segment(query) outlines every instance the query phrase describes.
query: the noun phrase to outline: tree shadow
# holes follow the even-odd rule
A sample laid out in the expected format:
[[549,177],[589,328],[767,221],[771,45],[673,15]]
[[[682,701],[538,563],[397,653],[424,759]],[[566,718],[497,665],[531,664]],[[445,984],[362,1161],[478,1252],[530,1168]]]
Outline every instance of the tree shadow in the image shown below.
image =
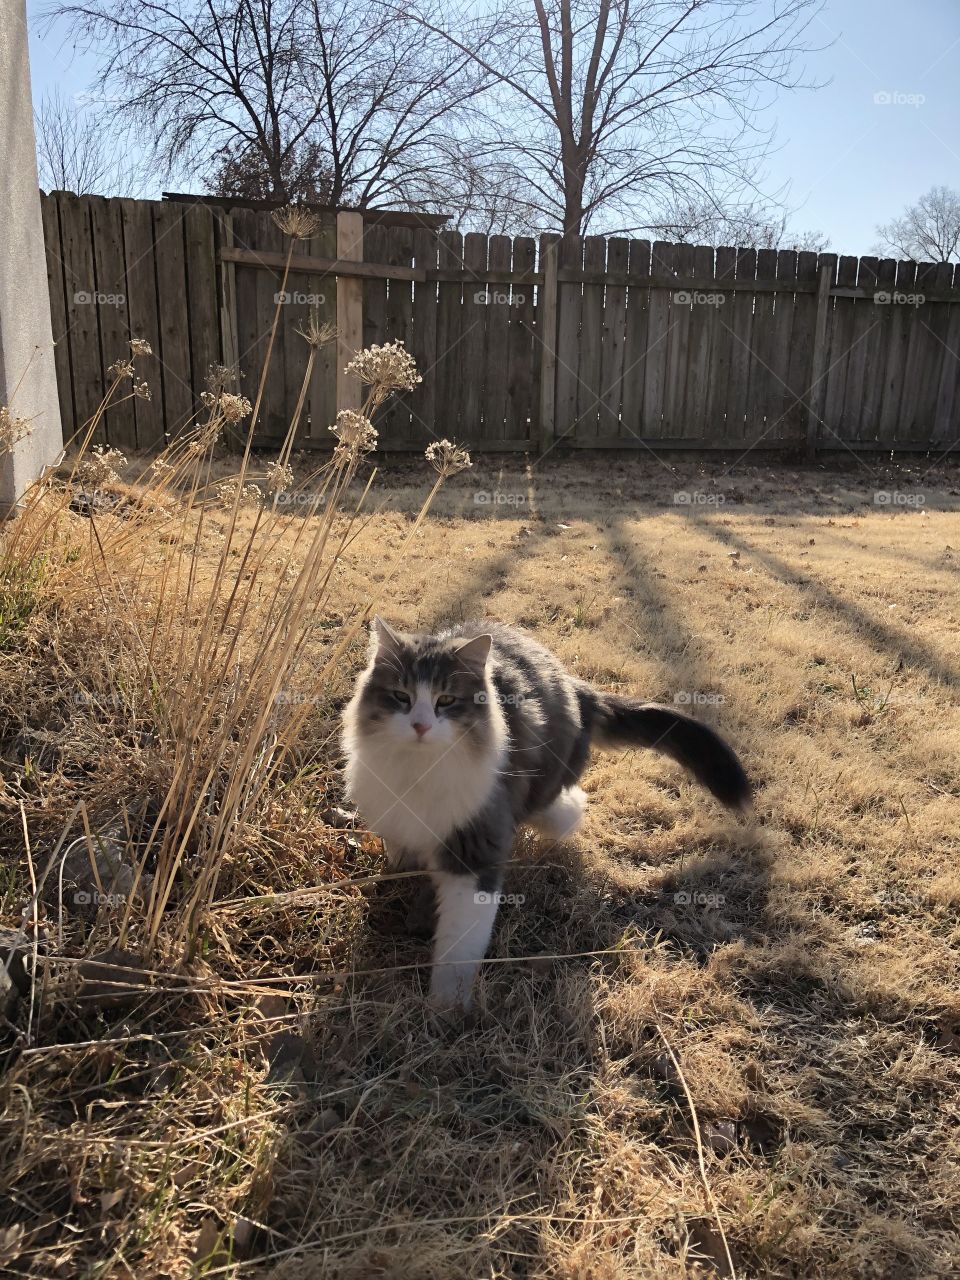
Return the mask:
[[953,688],[960,688],[960,670],[951,667],[925,645],[901,629],[885,623],[850,600],[842,598],[813,574],[799,572],[771,552],[760,549],[735,533],[727,526],[720,526],[708,517],[692,512],[686,517],[700,532],[741,553],[763,566],[771,576],[813,598],[814,602],[847,626],[861,639],[871,644],[878,640],[891,656]]
[[[592,1195],[594,1172],[583,1154],[615,1095],[633,1127],[628,1140],[648,1155],[696,1172],[696,1147],[684,1083],[663,1046],[662,1029],[694,1091],[709,1174],[724,1207],[738,1273],[942,1275],[949,1222],[936,1222],[921,1192],[907,1196],[919,1163],[945,1177],[946,1158],[931,1153],[920,1113],[898,1104],[901,1083],[872,1063],[931,1043],[931,1015],[892,993],[860,990],[841,918],[816,909],[777,874],[782,842],[813,839],[810,831],[784,831],[765,806],[764,759],[776,759],[775,731],[745,709],[719,726],[726,734],[750,733],[745,756],[758,785],[758,816],[744,829],[725,819],[703,822],[685,846],[629,881],[587,865],[584,846],[521,836],[503,891],[514,900],[501,909],[473,1020],[462,1026],[432,1024],[421,1001],[428,957],[427,937],[406,934],[404,921],[414,882],[390,883],[363,903],[367,923],[335,998],[319,1002],[308,1022],[314,1066],[307,1096],[297,1098],[271,1216],[309,1224],[303,1246],[333,1274],[419,1276],[473,1274],[544,1255],[544,1214],[565,1198]],[[620,521],[608,533],[610,552],[631,584],[636,631],[679,689],[718,688],[718,677],[697,657],[698,641],[662,574]],[[681,1200],[687,1235],[680,1242],[666,1230],[638,1243],[648,1273],[693,1245],[706,1252],[699,1201]],[[463,596],[447,593],[444,608],[471,614],[513,558],[513,552],[491,559]],[[737,1215],[739,1185],[787,1205],[781,1221]],[[653,1187],[649,1221],[676,1217],[678,1201]],[[718,1078],[725,1082],[713,1106],[701,1048],[709,1034]],[[862,612],[825,592],[825,602],[849,624],[873,625]],[[807,585],[772,556],[770,570],[792,585]],[[731,534],[725,543],[755,554],[747,543]],[[880,628],[886,643],[901,643],[894,628]],[[648,610],[658,614],[655,630],[642,625]],[[919,646],[914,661],[931,660]]]

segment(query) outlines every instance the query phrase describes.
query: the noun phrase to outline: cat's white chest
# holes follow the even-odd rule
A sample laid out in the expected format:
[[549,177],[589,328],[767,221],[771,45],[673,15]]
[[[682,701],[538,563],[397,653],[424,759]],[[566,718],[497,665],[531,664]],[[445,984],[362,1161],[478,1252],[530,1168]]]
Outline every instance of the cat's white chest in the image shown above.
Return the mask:
[[404,852],[419,855],[428,867],[438,846],[457,828],[463,826],[484,806],[496,782],[498,758],[481,761],[465,747],[454,747],[439,756],[417,750],[415,746],[400,748],[389,742],[368,739],[356,744],[349,755],[346,774],[347,791],[365,824],[384,839],[388,854]]

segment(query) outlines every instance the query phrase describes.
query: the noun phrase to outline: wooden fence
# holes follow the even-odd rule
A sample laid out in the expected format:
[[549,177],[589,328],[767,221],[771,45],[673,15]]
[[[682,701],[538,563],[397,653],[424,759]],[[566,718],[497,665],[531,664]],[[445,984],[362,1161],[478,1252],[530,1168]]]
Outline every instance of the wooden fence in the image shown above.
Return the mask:
[[[312,314],[341,328],[341,344],[326,349],[314,368],[302,422],[300,446],[328,447],[335,409],[356,403],[356,390],[337,370],[355,346],[403,338],[424,375],[418,389],[391,402],[378,424],[383,449],[418,449],[444,435],[481,450],[523,450],[539,455],[552,447],[642,449],[949,450],[960,436],[960,267],[788,251],[701,247],[640,240],[461,236],[404,216],[328,215],[311,241],[297,241],[255,440],[266,448],[283,437],[301,390],[308,351],[297,331]],[[288,243],[266,211],[212,204],[116,200],[56,193],[42,200],[64,430],[79,427],[98,404],[109,367],[132,335],[149,339],[159,358],[145,373],[155,392],[152,401],[129,400],[108,414],[105,437],[120,448],[150,449],[195,413],[211,364],[239,369],[241,388],[252,400],[262,368]]]

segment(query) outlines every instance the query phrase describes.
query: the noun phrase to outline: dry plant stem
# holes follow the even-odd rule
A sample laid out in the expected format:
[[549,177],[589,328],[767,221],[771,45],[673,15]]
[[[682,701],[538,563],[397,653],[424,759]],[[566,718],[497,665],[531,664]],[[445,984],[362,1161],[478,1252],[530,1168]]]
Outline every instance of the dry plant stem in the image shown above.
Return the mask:
[[[308,351],[307,362],[298,398],[289,428],[278,455],[277,463],[280,468],[287,464],[291,454],[296,433],[300,422],[310,383],[316,358],[317,348],[310,343]],[[280,492],[278,491],[273,494],[272,509],[276,510]]]
[[[188,901],[176,940],[184,941],[191,930],[196,911],[203,899],[205,890],[217,879],[228,824],[233,823],[240,792],[244,786],[255,757],[261,748],[263,731],[277,692],[288,668],[289,654],[272,657],[273,682],[266,694],[255,675],[260,664],[255,664],[243,696],[234,710],[236,715],[253,702],[256,709],[254,729],[248,728],[244,736],[247,744],[242,759],[234,764],[227,794],[222,798],[217,823],[209,841],[218,855],[206,858],[195,888]],[[202,800],[221,766],[226,742],[222,740],[220,751],[207,770],[201,783],[195,772],[177,774],[169,795],[199,795],[185,828],[181,825],[177,847],[164,862],[162,875],[159,868],[151,896],[149,947],[154,945],[160,921],[200,811]],[[350,468],[334,488],[324,520],[314,539],[313,558],[317,560],[325,545],[336,509],[336,500],[351,472]],[[220,671],[225,674],[237,642],[253,587],[253,582],[243,597],[243,607]],[[295,585],[293,596],[302,600],[316,575],[309,559]],[[295,633],[299,616],[284,621],[287,634]],[[235,582],[233,600],[242,574],[242,568]],[[194,728],[194,739],[199,741],[201,734]],[[252,546],[252,534],[246,549]]]
[[26,1041],[29,1046],[32,1040],[32,1033],[36,1003],[36,981],[38,970],[39,924],[38,905],[38,891],[26,813],[24,805],[21,800],[19,805],[25,852],[31,886],[31,923],[32,940],[31,945],[32,959],[30,979],[30,993],[28,1023],[26,1033]]
[[[265,736],[278,694],[291,668],[291,657],[297,636],[302,635],[303,613],[312,602],[316,605],[314,586],[318,568],[332,525],[336,497],[342,486],[337,486],[291,595],[292,609],[275,617],[251,666],[250,676],[242,704],[253,712],[253,722],[247,729],[243,754],[232,768],[228,790],[222,800],[210,842],[219,855],[205,860],[176,937],[177,942],[185,940],[192,928],[196,912],[204,902],[209,902],[216,886],[229,829],[239,813],[256,801],[272,771],[270,761],[258,780],[254,776],[257,759],[265,749]],[[268,675],[262,684],[256,677],[262,671]]]
[[232,543],[242,491],[246,476],[253,439],[263,397],[281,312],[282,304],[281,298],[285,292],[295,241],[291,238],[288,249],[267,347],[255,402],[248,426],[246,440],[242,458],[237,489],[232,506],[230,525],[221,561],[221,567],[226,560],[227,550]]
[[666,1048],[684,1091],[689,1108],[697,1146],[699,1168],[705,1193],[712,1208],[724,1249],[731,1280],[736,1280],[736,1270],[734,1266],[718,1203],[712,1189],[707,1173],[702,1138],[697,1113],[689,1087],[673,1048],[658,1021],[655,1025],[658,1033]]

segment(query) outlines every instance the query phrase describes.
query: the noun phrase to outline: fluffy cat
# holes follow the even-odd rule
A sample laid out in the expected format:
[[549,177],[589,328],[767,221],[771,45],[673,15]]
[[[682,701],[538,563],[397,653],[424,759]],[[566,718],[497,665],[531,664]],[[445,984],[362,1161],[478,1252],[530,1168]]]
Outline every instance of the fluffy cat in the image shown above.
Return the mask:
[[528,824],[559,838],[574,832],[587,800],[578,783],[593,744],[653,747],[683,764],[725,805],[743,808],[750,801],[751,787],[736,754],[712,729],[671,708],[608,695],[567,673],[552,654],[524,633],[502,625],[460,625],[435,635],[401,635],[377,617],[372,627],[369,659],[344,714],[342,742],[346,757],[346,789],[364,823],[384,840],[388,858],[394,867],[429,872],[435,890],[437,914],[429,1002],[440,1011],[469,1007],[475,977],[491,938],[505,867],[519,824]]

